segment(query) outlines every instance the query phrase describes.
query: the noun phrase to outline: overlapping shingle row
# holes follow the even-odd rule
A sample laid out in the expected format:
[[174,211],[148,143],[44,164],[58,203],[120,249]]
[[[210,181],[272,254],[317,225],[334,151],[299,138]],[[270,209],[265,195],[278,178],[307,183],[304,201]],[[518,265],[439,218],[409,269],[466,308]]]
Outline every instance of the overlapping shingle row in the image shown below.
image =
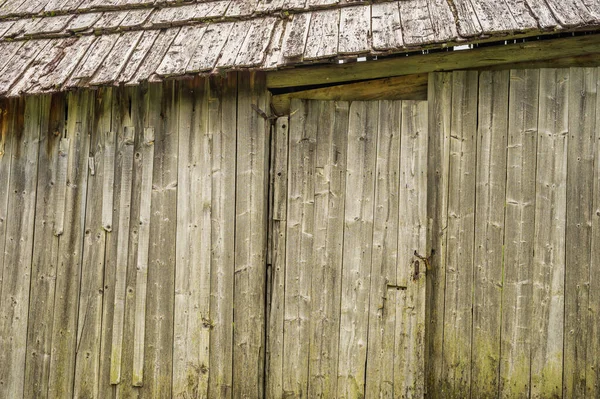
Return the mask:
[[6,0],[0,8],[0,96],[42,93],[81,87],[115,84],[130,84],[182,75],[248,68],[267,70],[354,55],[375,55],[401,53],[427,47],[444,47],[455,43],[479,41],[483,38],[505,37],[600,27],[600,0],[412,0],[371,2],[342,0],[218,0],[181,3],[145,0]]

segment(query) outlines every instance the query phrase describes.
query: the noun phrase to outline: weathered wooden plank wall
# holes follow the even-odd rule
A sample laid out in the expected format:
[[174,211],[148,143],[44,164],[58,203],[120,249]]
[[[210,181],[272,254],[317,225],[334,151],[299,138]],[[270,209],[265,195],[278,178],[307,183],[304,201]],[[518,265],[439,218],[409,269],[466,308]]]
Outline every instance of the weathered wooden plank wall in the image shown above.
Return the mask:
[[258,110],[268,110],[269,97],[263,75],[241,74],[127,88],[112,88],[0,101],[0,397],[220,397],[531,397],[597,397],[599,384],[600,276],[600,71],[596,68],[436,73],[430,75],[428,101],[325,102],[293,99],[291,116],[276,119],[273,128]]
[[270,123],[252,108],[267,109],[269,97],[263,75],[242,74],[239,83],[235,73],[227,78],[217,77],[132,88],[109,88],[6,101],[0,103],[0,264],[1,268],[0,397],[55,398],[78,397],[260,397],[264,388],[266,249]]
[[429,393],[434,397],[597,397],[598,375],[597,371],[599,319],[596,288],[600,268],[596,249],[600,216],[598,205],[598,156],[600,149],[597,91],[600,84],[597,68],[459,72],[431,75],[429,92],[430,122],[428,213],[431,221],[430,244],[434,251],[428,285],[427,376]]
[[428,124],[427,103],[422,101],[330,102],[292,99],[292,116],[277,120],[274,155],[272,277],[270,309],[270,325],[267,343],[269,358],[267,398],[292,397],[356,398],[363,397],[423,397],[425,389],[424,363],[425,313],[425,261],[418,256],[427,252],[427,172]]

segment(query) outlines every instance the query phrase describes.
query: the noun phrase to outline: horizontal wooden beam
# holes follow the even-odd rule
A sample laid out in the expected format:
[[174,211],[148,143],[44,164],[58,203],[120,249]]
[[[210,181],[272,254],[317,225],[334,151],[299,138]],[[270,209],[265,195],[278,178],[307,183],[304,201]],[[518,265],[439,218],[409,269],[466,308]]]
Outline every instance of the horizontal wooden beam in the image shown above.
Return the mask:
[[267,76],[267,87],[272,88],[279,88],[347,82],[440,71],[479,68],[510,64],[583,56],[600,53],[600,34],[584,35],[547,40],[531,41],[501,46],[482,47],[470,50],[440,52],[424,55],[403,56],[355,63],[306,66],[269,72]]
[[294,92],[272,96],[272,108],[277,115],[289,115],[290,107],[291,98],[317,100],[361,101],[374,100],[427,100],[427,94],[428,74],[417,74],[379,79],[314,89]]

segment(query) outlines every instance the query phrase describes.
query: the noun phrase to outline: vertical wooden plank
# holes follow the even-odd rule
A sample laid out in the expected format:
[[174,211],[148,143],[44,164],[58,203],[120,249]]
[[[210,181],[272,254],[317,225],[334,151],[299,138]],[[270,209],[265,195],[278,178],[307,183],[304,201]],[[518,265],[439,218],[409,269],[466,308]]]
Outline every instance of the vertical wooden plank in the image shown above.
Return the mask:
[[[18,108],[19,103],[15,100],[2,99],[0,103],[0,184],[4,187],[9,187],[10,181],[10,168],[12,161],[12,154],[13,142],[16,136],[15,129],[15,123],[17,120],[17,116],[21,114],[23,108]],[[1,299],[2,273],[4,269],[4,261],[6,230],[8,222],[8,208],[9,190],[5,189],[0,192],[0,248],[2,251],[0,254],[0,297]]]
[[53,228],[55,219],[59,146],[65,127],[65,95],[54,94],[52,97],[47,121],[41,120],[40,145],[38,164],[46,166],[38,169],[38,173],[33,252],[27,337],[27,355],[25,369],[25,398],[38,398],[46,395],[48,388],[49,367],[51,343],[56,274],[56,267],[58,259],[58,238],[54,234]]
[[568,125],[568,99],[569,71],[560,69],[541,69],[540,74],[539,129],[537,157],[535,221],[533,279],[533,304],[532,322],[533,334],[531,359],[531,398],[562,397],[564,310],[565,244],[566,222],[566,194]]
[[212,243],[213,252],[211,266],[211,298],[210,311],[212,322],[212,328],[210,340],[210,360],[209,395],[216,398],[231,398],[233,391],[233,376],[234,282],[235,259],[234,255],[235,243],[236,166],[237,114],[229,111],[235,109],[237,100],[237,73],[230,73],[227,78],[211,78],[210,83],[209,108],[209,128],[213,138],[213,175],[212,202],[213,206]]
[[64,224],[67,188],[67,178],[70,143],[70,137],[62,137],[59,144],[58,165],[58,172],[56,185],[57,187],[56,210],[56,214],[54,222],[54,233],[57,237],[64,233]]
[[497,395],[499,384],[500,350],[503,271],[503,253],[506,176],[506,164],[508,111],[509,71],[484,71],[480,73],[479,84],[478,128],[477,147],[475,228],[473,327],[472,358],[472,382],[471,394],[475,397],[487,397]]
[[272,197],[272,232],[271,236],[272,254],[272,269],[270,297],[269,322],[267,333],[267,353],[266,388],[265,397],[270,398],[275,398],[283,396],[283,355],[285,275],[286,266],[287,216],[288,168],[288,154],[289,126],[290,118],[286,116],[277,119],[272,137],[274,150],[272,172],[273,176]]
[[425,296],[427,265],[420,257],[426,257],[425,253],[427,245],[427,194],[428,104],[422,101],[403,101],[402,106],[402,115],[398,201],[399,205],[398,242],[398,256],[396,274],[396,287],[407,287],[396,292],[396,322],[394,376],[394,397],[423,398],[425,393],[425,348],[424,344],[425,324]]
[[143,166],[142,166],[141,189],[139,212],[139,242],[138,247],[135,298],[134,352],[132,382],[134,386],[143,386],[143,375],[145,340],[146,304],[148,272],[149,256],[150,223],[151,215],[152,180],[154,157],[154,141],[155,139],[154,128],[149,127],[144,129],[143,140],[143,145],[141,154]]
[[105,153],[104,140],[105,133],[101,129],[100,122],[103,117],[101,100],[103,94],[93,95],[95,113],[91,131],[89,159],[88,180],[86,199],[85,231],[83,240],[83,253],[81,285],[79,300],[79,306],[76,361],[74,388],[74,397],[98,397],[99,367],[100,344],[102,331],[102,314],[104,271],[104,262],[106,235],[102,222],[103,208],[104,171],[106,162],[111,162],[112,158]]
[[452,112],[450,132],[450,156],[448,190],[448,210],[445,307],[444,321],[443,362],[443,382],[441,388],[445,393],[458,397],[468,397],[471,384],[471,349],[472,313],[474,215],[475,207],[475,184],[478,84],[478,72],[460,72],[453,72],[452,81]]
[[431,256],[431,268],[427,276],[427,309],[428,319],[426,325],[425,343],[426,347],[425,365],[427,394],[434,398],[442,396],[443,364],[442,349],[443,341],[446,271],[447,238],[450,147],[450,129],[452,110],[451,106],[452,96],[452,73],[429,73],[428,94],[429,113],[428,184],[427,190],[428,196],[427,202],[430,230],[430,247],[427,254]]
[[126,284],[129,244],[129,230],[130,226],[133,171],[134,145],[135,131],[133,126],[125,127],[122,132],[121,144],[119,150],[119,155],[122,160],[121,175],[118,227],[120,235],[117,247],[116,273],[113,318],[111,357],[111,384],[118,384],[121,380],[121,373],[123,338],[126,294]]
[[264,111],[268,109],[269,100],[264,74],[258,73],[238,75],[238,105],[237,116],[238,126],[237,159],[235,248],[234,339],[233,367],[234,381],[234,396],[262,397],[263,393],[265,333],[265,276],[268,174],[269,124],[255,111],[254,106]]
[[137,261],[140,233],[140,212],[143,159],[142,154],[144,144],[144,128],[143,119],[144,107],[143,98],[144,90],[137,87],[120,88],[117,92],[119,99],[119,107],[115,110],[119,117],[121,125],[118,130],[130,129],[136,132],[133,145],[134,150],[133,161],[133,170],[131,188],[131,198],[128,254],[127,258],[125,306],[123,325],[123,339],[121,359],[121,382],[116,388],[116,397],[135,398],[139,395],[139,388],[134,384],[133,365],[135,353],[135,326],[137,291],[136,293],[137,279]]
[[149,85],[145,121],[146,127],[155,127],[155,144],[150,232],[150,238],[148,274],[148,287],[146,309],[146,329],[144,359],[144,384],[139,393],[144,397],[170,397],[172,390],[174,289],[176,249],[175,243],[176,231],[178,124],[179,103],[177,99],[178,84],[174,81],[160,85],[156,84]]
[[[102,225],[106,230],[106,209],[110,209],[112,213],[110,217],[111,229],[107,232],[105,242],[105,254],[103,278],[102,332],[100,346],[98,396],[104,398],[112,398],[116,391],[110,381],[113,315],[114,305],[114,294],[116,263],[116,245],[118,241],[118,217],[118,206],[113,205],[119,203],[120,174],[115,174],[116,160],[114,154],[115,139],[109,139],[118,129],[120,121],[120,112],[113,106],[119,97],[112,88],[106,88],[97,93],[97,102],[95,112],[97,116],[96,129],[104,135],[103,148],[106,157],[103,172],[103,199],[102,210],[103,218]],[[105,194],[107,189],[114,192],[109,195]],[[107,188],[107,180],[113,183]],[[113,222],[117,222],[115,226]]]
[[314,183],[317,128],[318,103],[293,99],[291,108],[298,111],[290,117],[289,147],[288,199],[285,288],[284,299],[285,304],[284,315],[283,388],[284,394],[299,397],[306,395],[308,387],[309,333],[311,303],[311,276],[313,267],[313,244],[315,221],[314,212],[315,190]]
[[368,330],[369,294],[373,228],[376,155],[379,104],[375,102],[354,102],[350,106],[348,137],[345,213],[340,330],[338,382],[338,398],[352,398],[364,395],[366,349]]
[[[593,200],[591,258],[591,264],[594,268],[590,276],[589,301],[589,312],[587,321],[588,335],[587,333],[588,344],[587,349],[589,354],[586,359],[587,370],[586,373],[586,379],[588,390],[588,396],[593,397],[597,397],[600,392],[600,343],[597,338],[600,333],[600,273],[598,273],[597,265],[600,265],[600,101],[596,100],[596,109],[595,134],[593,145],[594,153],[593,188]],[[599,76],[597,83],[597,90],[600,89],[600,70],[595,71]]]
[[114,160],[115,152],[115,132],[111,131],[101,132],[104,136],[104,151],[106,162],[103,163],[103,186],[102,197],[103,195],[102,224],[107,231],[112,231],[113,202],[114,198],[114,170],[115,164]]
[[208,128],[208,79],[199,79],[182,87],[180,92],[179,117],[179,153],[177,223],[177,258],[175,288],[175,307],[173,383],[175,396],[187,396],[206,397],[208,393],[209,361],[209,339],[211,320],[209,312],[210,298],[211,233],[212,185],[212,158],[211,137]]
[[504,278],[502,300],[502,317],[500,373],[500,396],[504,398],[529,398],[530,382],[530,359],[531,345],[532,282],[535,194],[535,177],[538,128],[539,70],[511,70],[510,75],[507,157],[506,200],[504,238]]
[[366,397],[394,398],[394,367],[389,366],[394,364],[396,317],[396,299],[398,288],[396,270],[398,259],[398,251],[399,179],[402,112],[402,101],[381,101],[379,105],[379,118],[378,131],[374,223],[370,297],[368,355],[366,377]]
[[90,133],[94,109],[93,94],[87,90],[68,94],[67,136],[70,145],[69,150],[67,174],[67,185],[64,221],[64,232],[59,239],[59,262],[57,268],[56,294],[54,305],[52,347],[48,396],[52,398],[72,397],[75,372],[75,361],[77,350],[77,339],[78,307],[82,266],[82,257],[84,238],[84,227],[88,174],[88,162],[90,142]]
[[568,115],[567,184],[566,234],[565,293],[564,377],[563,397],[588,397],[586,374],[587,356],[593,356],[588,351],[588,327],[586,322],[588,314],[590,278],[592,274],[592,249],[591,245],[592,231],[593,194],[594,143],[596,128],[597,68],[570,68],[568,99],[569,108]]
[[9,185],[5,188],[8,192],[6,235],[3,256],[4,257],[1,286],[0,311],[0,365],[0,397],[22,397],[24,390],[26,349],[30,282],[36,200],[39,146],[41,123],[46,124],[50,105],[49,96],[42,97],[29,97],[24,100],[23,120],[18,122],[8,134],[13,135],[12,160],[10,170]]
[[337,379],[338,359],[341,287],[342,275],[342,263],[346,169],[347,138],[349,115],[349,102],[322,102],[317,121],[316,171],[314,175],[315,183],[315,213],[314,262],[311,293],[312,305],[310,320],[309,388],[308,397],[337,397]]

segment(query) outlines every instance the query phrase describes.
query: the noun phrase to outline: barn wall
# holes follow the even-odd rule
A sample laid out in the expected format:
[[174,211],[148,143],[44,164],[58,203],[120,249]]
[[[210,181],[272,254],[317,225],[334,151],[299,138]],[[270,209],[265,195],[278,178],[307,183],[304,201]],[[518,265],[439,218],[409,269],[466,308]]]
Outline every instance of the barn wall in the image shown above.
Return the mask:
[[597,99],[599,77],[597,68],[573,68],[490,72],[458,72],[432,75],[429,87],[430,126],[428,208],[431,224],[432,270],[428,279],[427,367],[429,393],[434,397],[536,397],[597,397],[600,378],[598,354],[600,319],[600,103]]
[[[283,381],[285,347],[277,339],[295,332],[273,329],[274,311],[296,301],[311,312],[313,289],[302,298],[277,286],[276,272],[267,266],[282,261],[277,246],[286,245],[286,232],[302,241],[313,240],[286,219],[294,204],[323,205],[287,191],[306,187],[287,178],[298,171],[318,179],[323,171],[296,170],[287,157],[296,154],[297,164],[325,153],[302,152],[311,142],[294,143],[279,130],[309,122],[324,127],[324,115],[307,122],[298,112],[277,121],[277,138],[271,141],[269,124],[255,109],[267,110],[269,97],[262,75],[231,75],[226,79],[217,78],[2,100],[0,109],[0,397],[196,397],[208,392],[210,397],[262,397],[278,379],[293,386],[295,379],[309,380],[311,370],[289,371]],[[427,200],[429,270],[427,274],[425,369],[428,397],[597,397],[600,378],[598,360],[600,320],[600,101],[596,101],[600,75],[597,69],[562,69],[438,73],[430,75]],[[271,145],[273,150],[273,197],[268,196]],[[268,221],[269,202],[279,191],[288,209],[273,203]],[[305,280],[320,279],[294,258]],[[362,277],[372,282],[382,277],[366,266]],[[359,338],[360,359],[374,356]],[[264,374],[276,362],[282,374]],[[357,263],[337,259],[349,272]],[[358,174],[350,190],[364,184]]]
[[262,75],[243,75],[239,80],[234,73],[227,79],[216,78],[124,88],[110,88],[3,101],[1,108],[0,179],[0,266],[2,273],[0,317],[0,398],[81,397],[170,397],[194,397],[208,390],[212,397],[261,397],[263,388],[265,263],[269,144],[268,123],[252,108],[268,109],[268,96]]

